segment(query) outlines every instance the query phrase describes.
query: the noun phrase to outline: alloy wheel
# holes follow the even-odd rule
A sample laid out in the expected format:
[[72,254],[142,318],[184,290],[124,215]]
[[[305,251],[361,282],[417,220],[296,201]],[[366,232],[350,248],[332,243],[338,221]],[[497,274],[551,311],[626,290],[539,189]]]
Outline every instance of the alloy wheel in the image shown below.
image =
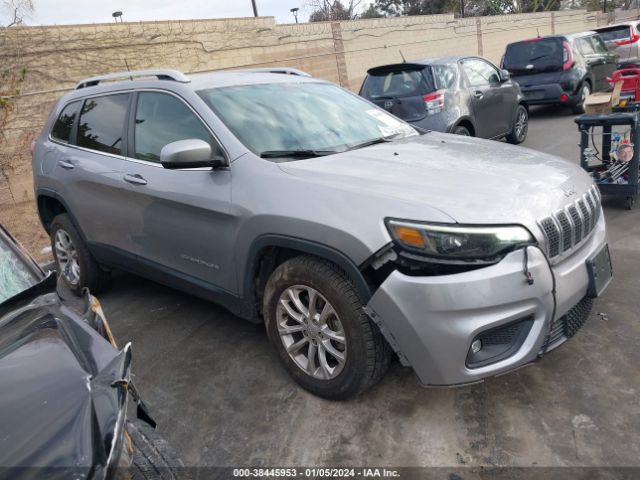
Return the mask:
[[347,357],[347,347],[346,338],[343,326],[335,309],[321,293],[311,287],[303,285],[295,285],[286,289],[279,298],[276,313],[277,327],[280,338],[285,349],[292,361],[309,376],[322,380],[329,380],[337,377],[344,368]]
[[515,134],[518,141],[522,141],[526,135],[528,128],[528,115],[526,109],[520,108],[518,112],[515,124]]
[[79,284],[80,280],[80,268],[77,250],[71,239],[70,235],[64,229],[58,229],[55,234],[54,245],[58,269],[61,275],[67,280],[70,285],[75,286]]

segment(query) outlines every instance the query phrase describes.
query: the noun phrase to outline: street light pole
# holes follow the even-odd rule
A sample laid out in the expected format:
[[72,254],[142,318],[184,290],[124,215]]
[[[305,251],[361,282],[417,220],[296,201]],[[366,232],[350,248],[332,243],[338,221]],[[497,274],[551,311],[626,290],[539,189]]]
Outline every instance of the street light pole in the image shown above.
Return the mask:
[[252,0],[252,4],[254,16],[257,17],[258,17],[257,7],[256,4],[256,0]]
[[299,8],[293,8],[289,10],[292,12],[292,13],[295,19],[295,22],[298,23],[298,14]]
[[466,0],[460,0],[460,5],[461,17],[463,17],[465,16],[464,7],[464,1]]

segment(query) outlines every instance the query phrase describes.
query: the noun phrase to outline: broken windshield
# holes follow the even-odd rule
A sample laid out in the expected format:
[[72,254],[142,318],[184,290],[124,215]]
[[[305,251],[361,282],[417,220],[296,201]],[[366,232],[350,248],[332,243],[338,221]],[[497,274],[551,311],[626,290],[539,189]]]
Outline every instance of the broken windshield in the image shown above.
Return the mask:
[[0,234],[0,303],[18,294],[36,284],[38,280],[33,272],[18,255]]

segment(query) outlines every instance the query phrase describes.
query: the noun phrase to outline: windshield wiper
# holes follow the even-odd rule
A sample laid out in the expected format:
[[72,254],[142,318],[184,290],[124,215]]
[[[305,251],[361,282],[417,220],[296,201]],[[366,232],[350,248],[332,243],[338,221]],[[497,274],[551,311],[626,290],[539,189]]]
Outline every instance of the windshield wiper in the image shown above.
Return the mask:
[[378,138],[369,140],[352,146],[347,149],[347,151],[354,150],[367,147],[373,145],[383,143],[387,143],[392,141],[392,139],[387,137],[380,137]]
[[260,153],[260,158],[283,158],[287,157],[292,158],[305,158],[325,156],[341,152],[334,150],[323,150],[301,149],[293,149],[291,150],[280,150],[264,151]]

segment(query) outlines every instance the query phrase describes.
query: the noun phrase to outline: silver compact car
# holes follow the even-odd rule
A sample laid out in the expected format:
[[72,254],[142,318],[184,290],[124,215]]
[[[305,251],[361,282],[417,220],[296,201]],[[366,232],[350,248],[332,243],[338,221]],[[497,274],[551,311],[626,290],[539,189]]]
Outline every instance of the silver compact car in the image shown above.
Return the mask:
[[128,72],[86,79],[57,103],[34,146],[33,167],[40,219],[50,235],[58,270],[72,290],[105,288],[111,269],[123,269],[217,302],[244,319],[264,323],[275,352],[291,376],[306,389],[325,398],[344,399],[363,391],[381,379],[394,353],[427,385],[460,385],[528,365],[575,334],[588,317],[592,303],[612,278],[600,197],[589,176],[575,164],[528,149],[461,136],[419,131],[369,102],[337,86],[290,69],[263,69],[187,76],[172,70]]

